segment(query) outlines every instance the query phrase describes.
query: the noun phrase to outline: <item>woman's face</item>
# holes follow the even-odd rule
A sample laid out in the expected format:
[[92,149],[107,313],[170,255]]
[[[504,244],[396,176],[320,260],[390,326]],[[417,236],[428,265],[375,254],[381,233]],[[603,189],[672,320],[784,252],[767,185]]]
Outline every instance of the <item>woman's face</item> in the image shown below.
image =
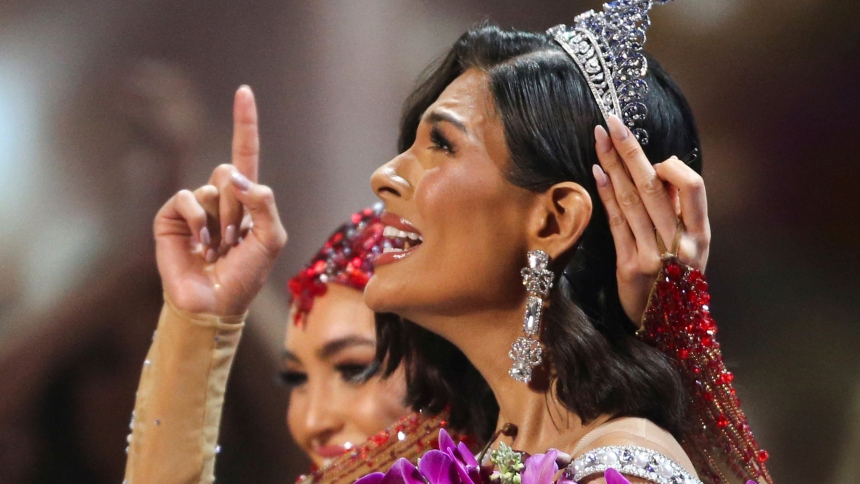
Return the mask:
[[294,438],[316,465],[322,466],[351,447],[360,444],[372,435],[388,427],[409,411],[403,403],[405,395],[405,382],[403,372],[399,371],[386,380],[373,378],[363,384],[356,378],[373,362],[375,351],[375,332],[374,313],[363,303],[362,292],[339,284],[328,284],[327,294],[316,298],[303,328],[290,324],[287,329],[283,379],[291,388],[291,396],[287,414],[288,427]]
[[[526,225],[536,205],[536,194],[512,184],[504,176],[510,165],[502,122],[495,109],[486,74],[473,68],[458,77],[425,112],[418,128],[413,146],[377,170],[371,179],[374,192],[387,203],[383,222],[404,231],[420,234],[424,241],[403,252],[390,252],[377,258],[375,273],[364,292],[367,306],[381,312],[394,312],[423,324],[422,316],[457,316],[472,311],[521,308],[525,295],[520,282],[519,270],[524,266],[528,245]],[[445,327],[429,327],[444,336],[450,335]]]

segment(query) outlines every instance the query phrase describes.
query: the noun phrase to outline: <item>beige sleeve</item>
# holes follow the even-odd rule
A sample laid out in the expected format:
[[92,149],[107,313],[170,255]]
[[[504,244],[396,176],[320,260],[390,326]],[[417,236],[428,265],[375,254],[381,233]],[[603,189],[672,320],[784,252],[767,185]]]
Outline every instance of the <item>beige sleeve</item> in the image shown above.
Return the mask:
[[132,419],[124,484],[185,484],[214,482],[214,468],[219,427],[227,380],[244,325],[245,316],[225,317],[188,313],[177,308],[166,298],[151,346],[143,367]]

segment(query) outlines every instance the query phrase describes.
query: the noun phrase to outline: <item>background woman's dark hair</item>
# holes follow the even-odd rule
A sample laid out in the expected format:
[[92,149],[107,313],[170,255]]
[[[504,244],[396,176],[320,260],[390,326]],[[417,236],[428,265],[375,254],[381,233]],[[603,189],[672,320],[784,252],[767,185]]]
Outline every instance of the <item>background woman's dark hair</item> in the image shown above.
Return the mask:
[[[541,339],[552,363],[558,400],[586,423],[601,415],[644,417],[680,437],[685,427],[685,391],[674,365],[663,353],[639,341],[634,335],[635,326],[625,315],[618,297],[615,248],[590,168],[597,163],[593,127],[605,123],[582,74],[570,57],[547,34],[504,30],[485,24],[463,34],[447,54],[425,72],[423,80],[405,103],[398,146],[401,153],[412,146],[421,116],[449,84],[470,67],[488,73],[497,111],[502,118],[511,161],[507,179],[515,185],[539,192],[561,181],[573,181],[587,188],[594,202],[593,216],[578,245],[553,263],[557,278],[550,306],[545,312]],[[413,323],[386,313],[377,317],[377,360],[388,375],[404,360],[407,373],[408,401],[414,408],[435,412],[450,408],[450,427],[486,439],[495,427],[499,408],[486,382],[459,349],[447,341]],[[641,126],[649,132],[650,142],[644,149],[650,161],[661,161],[673,155],[682,156],[700,145],[691,110],[676,84],[655,60],[649,57],[647,119]],[[700,172],[700,157],[694,168]]]

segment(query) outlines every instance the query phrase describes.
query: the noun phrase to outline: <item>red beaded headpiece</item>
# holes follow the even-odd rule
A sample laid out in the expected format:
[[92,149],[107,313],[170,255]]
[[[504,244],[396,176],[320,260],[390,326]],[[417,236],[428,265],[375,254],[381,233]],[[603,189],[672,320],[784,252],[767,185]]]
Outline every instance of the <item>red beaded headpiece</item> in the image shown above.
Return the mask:
[[381,204],[371,208],[367,208],[352,215],[350,221],[339,227],[329,238],[305,268],[300,271],[287,283],[295,309],[293,316],[294,324],[301,325],[312,307],[314,299],[326,293],[328,283],[337,283],[360,290],[363,290],[373,273],[372,257],[382,252],[385,239],[382,233],[384,228],[379,219],[382,208]]

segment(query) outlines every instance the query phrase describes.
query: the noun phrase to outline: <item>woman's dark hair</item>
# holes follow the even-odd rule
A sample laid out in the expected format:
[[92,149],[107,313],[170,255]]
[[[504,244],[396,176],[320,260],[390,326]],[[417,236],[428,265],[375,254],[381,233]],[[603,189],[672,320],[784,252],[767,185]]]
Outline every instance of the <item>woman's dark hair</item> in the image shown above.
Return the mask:
[[[626,316],[619,300],[616,276],[616,253],[605,213],[590,168],[598,162],[593,131],[595,125],[605,123],[587,84],[575,63],[547,34],[504,30],[487,24],[465,32],[445,55],[425,72],[422,81],[405,102],[398,147],[401,152],[412,147],[421,116],[449,84],[470,68],[480,69],[488,75],[496,109],[502,119],[510,157],[509,182],[538,193],[562,181],[573,181],[588,189],[594,202],[593,217],[576,246],[552,263],[557,277],[540,338],[552,364],[555,393],[560,402],[587,423],[601,415],[644,417],[680,437],[686,427],[685,390],[678,372],[668,357],[634,337],[635,326]],[[449,427],[482,439],[489,437],[498,419],[498,405],[485,380],[452,343],[413,323],[390,314],[377,315],[377,360],[384,374],[390,374],[405,361],[409,405],[434,413],[449,409]],[[651,141],[643,148],[650,161],[661,161],[673,155],[682,156],[701,146],[690,108],[673,79],[649,56],[647,118],[641,125],[648,133]],[[700,157],[694,168],[700,172]]]

